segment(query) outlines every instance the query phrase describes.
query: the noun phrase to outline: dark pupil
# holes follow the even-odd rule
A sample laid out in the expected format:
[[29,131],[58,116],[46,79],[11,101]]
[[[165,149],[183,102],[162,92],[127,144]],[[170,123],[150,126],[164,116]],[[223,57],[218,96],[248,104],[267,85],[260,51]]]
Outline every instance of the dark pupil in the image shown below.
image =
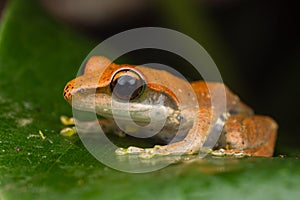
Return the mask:
[[143,85],[142,82],[134,77],[127,75],[122,75],[124,76],[120,76],[117,80],[116,79],[112,85],[112,90],[113,94],[117,96],[119,99],[126,100],[132,100],[137,97],[141,93]]

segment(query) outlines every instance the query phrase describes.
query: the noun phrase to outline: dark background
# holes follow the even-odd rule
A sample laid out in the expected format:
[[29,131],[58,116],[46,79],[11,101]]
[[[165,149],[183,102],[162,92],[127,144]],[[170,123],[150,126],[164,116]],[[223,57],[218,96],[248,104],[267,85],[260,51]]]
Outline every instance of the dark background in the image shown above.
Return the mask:
[[[81,33],[100,43],[104,39],[122,31],[137,27],[156,26],[174,29],[188,35],[200,43],[210,54],[221,71],[225,83],[259,114],[271,115],[279,123],[279,138],[277,148],[283,145],[300,146],[299,107],[300,97],[299,80],[298,75],[300,71],[299,64],[300,53],[299,48],[299,20],[298,7],[294,1],[227,0],[181,1],[142,1],[135,9],[129,2],[126,7],[124,3],[116,9],[105,9],[98,1],[99,11],[92,15],[88,12],[89,6],[79,6],[82,10],[86,9],[89,15],[68,10],[68,7],[76,7],[75,2],[59,3],[55,0],[41,0],[41,5],[58,20]],[[161,52],[152,52],[138,52],[128,55],[133,64],[147,62],[151,57],[158,62],[168,64],[189,75],[188,67],[172,56],[162,56]],[[0,1],[0,8],[4,7],[5,1]],[[86,1],[86,4],[92,4],[96,1]],[[114,1],[121,4],[122,1]]]

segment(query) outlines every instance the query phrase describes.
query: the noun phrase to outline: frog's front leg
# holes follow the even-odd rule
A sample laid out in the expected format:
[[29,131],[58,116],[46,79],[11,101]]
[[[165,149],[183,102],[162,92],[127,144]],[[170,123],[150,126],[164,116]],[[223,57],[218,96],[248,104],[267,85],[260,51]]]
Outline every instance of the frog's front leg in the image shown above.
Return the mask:
[[147,148],[145,149],[137,147],[129,147],[126,149],[121,148],[116,150],[116,154],[140,154],[141,157],[151,157],[155,155],[166,155],[173,154],[177,155],[184,154],[192,154],[198,152],[201,148],[206,138],[211,121],[212,113],[211,108],[204,107],[199,109],[199,111],[192,128],[189,131],[185,138],[181,141],[173,143],[167,145],[159,146],[157,145],[152,148]]
[[239,114],[229,117],[225,124],[223,131],[225,139],[225,143],[226,147],[225,154],[229,154],[236,153],[240,152],[246,155],[253,156],[260,156],[269,157],[273,155],[274,148],[276,137],[277,127],[278,127],[275,121],[269,117],[263,116],[250,116]]

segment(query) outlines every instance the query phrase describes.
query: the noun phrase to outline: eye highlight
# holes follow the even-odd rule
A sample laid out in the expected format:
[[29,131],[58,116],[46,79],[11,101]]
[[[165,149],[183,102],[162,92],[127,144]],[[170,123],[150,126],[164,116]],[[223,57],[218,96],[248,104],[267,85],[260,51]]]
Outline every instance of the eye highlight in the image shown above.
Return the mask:
[[121,100],[133,100],[137,98],[143,93],[145,86],[145,81],[140,77],[138,73],[137,73],[132,70],[127,69],[116,72],[116,73],[113,77],[110,86],[111,91],[114,96]]

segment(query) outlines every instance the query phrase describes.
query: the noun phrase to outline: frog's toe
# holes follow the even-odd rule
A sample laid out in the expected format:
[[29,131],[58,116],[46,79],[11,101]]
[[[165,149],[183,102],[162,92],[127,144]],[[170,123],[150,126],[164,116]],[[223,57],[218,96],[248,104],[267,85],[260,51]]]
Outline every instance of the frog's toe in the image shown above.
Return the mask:
[[115,151],[116,154],[119,155],[137,155],[141,158],[147,158],[145,159],[151,158],[156,155],[161,155],[159,156],[168,155],[171,153],[164,147],[166,146],[164,146],[157,145],[152,148],[143,148],[132,146],[131,146],[127,148],[117,148]]
[[63,125],[67,126],[71,125],[75,125],[75,119],[72,117],[69,118],[69,117],[62,115],[61,117],[60,115],[60,120]]
[[230,149],[226,150],[221,148],[222,149],[215,150],[211,152],[210,152],[212,156],[222,157],[226,156],[231,157],[243,158],[241,157],[251,156],[248,152],[244,150],[234,149]]
[[167,145],[165,146],[155,145],[153,149],[153,154],[158,155],[168,155],[172,153],[168,150]]
[[148,148],[144,149],[145,151],[139,154],[140,159],[141,158],[148,159],[153,157],[157,155],[158,156],[165,156],[170,154],[170,152],[165,149],[164,146],[157,145],[152,148]]
[[127,149],[122,148],[118,148],[115,150],[115,154],[120,155],[126,155],[127,153]]
[[148,152],[144,152],[140,154],[139,153],[139,157],[143,159],[149,159],[155,156],[153,155],[155,154]]
[[119,155],[134,154],[140,154],[145,152],[145,149],[137,147],[131,146],[127,148],[117,148],[115,151],[116,154]]
[[69,127],[63,128],[60,132],[61,135],[65,136],[70,137],[77,133],[77,131],[75,127],[76,126],[72,127]]
[[146,152],[145,151],[145,149],[137,147],[131,146],[127,148],[127,153],[130,154],[138,154]]

